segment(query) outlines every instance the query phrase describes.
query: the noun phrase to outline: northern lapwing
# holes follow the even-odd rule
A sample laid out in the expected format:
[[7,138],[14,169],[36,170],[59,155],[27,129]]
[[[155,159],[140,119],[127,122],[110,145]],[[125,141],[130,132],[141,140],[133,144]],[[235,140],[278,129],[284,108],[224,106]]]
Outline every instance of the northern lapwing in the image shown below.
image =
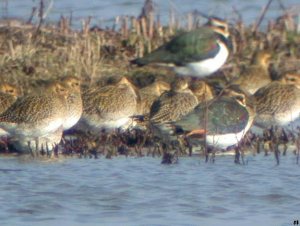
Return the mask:
[[166,64],[173,66],[175,71],[178,75],[200,77],[207,76],[217,71],[226,61],[229,55],[231,47],[232,47],[228,25],[226,22],[218,18],[210,17],[208,22],[205,26],[188,32],[184,32],[175,37],[165,44],[161,46],[152,52],[144,56],[144,57],[136,59],[130,62],[142,66],[153,63]]
[[207,103],[203,102],[196,106],[195,109],[178,121],[171,123],[176,130],[180,129],[184,131],[188,137],[193,137],[202,138],[206,138],[206,142],[208,146],[219,149],[226,149],[230,146],[236,145],[244,136],[251,126],[255,116],[255,106],[253,101],[249,95],[235,86],[225,90],[222,95],[215,98]]

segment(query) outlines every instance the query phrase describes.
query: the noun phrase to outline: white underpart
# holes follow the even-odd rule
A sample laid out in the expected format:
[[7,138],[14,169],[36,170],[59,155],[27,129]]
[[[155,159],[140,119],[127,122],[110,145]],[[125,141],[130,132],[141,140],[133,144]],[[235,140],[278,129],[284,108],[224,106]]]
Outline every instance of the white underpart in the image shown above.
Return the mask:
[[258,126],[265,128],[267,128],[273,125],[281,126],[282,127],[292,129],[296,129],[296,127],[300,125],[299,117],[300,115],[300,105],[299,107],[291,106],[292,109],[289,111],[281,113],[278,113],[275,115],[274,116],[269,114],[267,115],[265,114],[257,115],[255,122]]
[[47,122],[47,126],[42,127],[38,125],[39,126],[33,126],[29,128],[28,129],[28,124],[20,124],[18,127],[10,129],[11,130],[7,129],[7,131],[11,136],[26,137],[38,137],[42,136],[55,132],[58,128],[62,126],[63,122],[63,120],[62,118],[58,118],[53,120],[45,122],[43,123],[46,124]]
[[242,132],[236,133],[222,134],[221,136],[220,134],[214,135],[207,135],[206,137],[206,141],[209,146],[212,146],[216,148],[225,149],[230,146],[238,144],[245,134],[245,130],[240,131]]
[[109,124],[108,123],[108,128],[117,128],[125,126],[127,123],[128,125],[128,123],[130,119],[129,117],[123,117],[125,118],[121,118],[117,120],[108,122]]
[[[43,136],[35,138],[36,137],[30,137],[26,136],[24,137],[20,137],[13,142],[12,144],[17,151],[28,153],[32,151],[30,150],[39,151],[43,150],[46,151],[52,151],[55,147],[55,146],[59,144],[61,140],[63,130],[61,126],[58,130],[53,133],[47,134]],[[38,144],[37,142],[38,139]]]
[[213,58],[206,59],[199,62],[185,64],[187,65],[180,67],[175,66],[174,71],[180,75],[187,75],[199,77],[204,77],[209,75],[217,71],[226,61],[229,55],[228,49],[224,43],[220,41],[217,41],[218,45],[219,45],[220,49],[216,56]]
[[[280,125],[281,126],[287,126],[294,121],[299,118],[300,110],[300,108],[295,108],[295,106],[293,110],[292,108],[291,111],[287,113],[281,114],[277,114],[276,117],[276,124]],[[291,108],[293,107],[292,105]]]
[[90,126],[96,131],[103,129],[114,129],[122,127],[126,127],[130,124],[131,120],[129,117],[124,117],[117,120],[112,120],[99,123],[96,124],[88,121],[86,121],[89,126]]
[[52,120],[43,130],[45,135],[46,134],[55,132],[59,128],[61,127],[63,123],[63,119],[59,118],[60,119]]
[[0,138],[2,136],[6,136],[10,134],[4,130],[0,128]]
[[70,129],[72,127],[79,121],[80,117],[80,115],[73,115],[71,116],[66,119],[65,120],[63,124],[64,131],[65,130]]
[[240,141],[245,135],[251,127],[253,122],[254,117],[253,119],[251,116],[245,128],[239,132],[237,133],[218,134],[216,135],[207,135],[206,137],[206,141],[208,145],[221,149],[225,149],[230,146],[238,144]]

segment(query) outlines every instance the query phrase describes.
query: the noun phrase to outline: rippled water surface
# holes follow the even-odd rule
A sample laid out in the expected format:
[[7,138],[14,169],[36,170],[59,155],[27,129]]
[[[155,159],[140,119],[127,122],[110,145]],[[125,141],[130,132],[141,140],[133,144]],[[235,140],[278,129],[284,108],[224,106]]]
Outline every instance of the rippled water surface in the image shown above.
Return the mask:
[[[72,13],[73,21],[73,25],[80,27],[82,19],[86,19],[88,16],[92,16],[92,24],[102,25],[103,26],[112,25],[115,17],[122,15],[137,16],[140,12],[145,0],[68,0],[43,0],[51,6],[46,20],[49,21],[57,21],[61,15],[68,16]],[[245,22],[254,22],[260,14],[262,9],[268,1],[266,0],[250,0],[252,1],[240,0],[172,0],[162,1],[154,0],[156,12],[163,21],[167,21],[169,11],[171,7],[179,16],[183,16],[187,13],[196,9],[209,14],[213,14],[231,20],[237,17],[236,11],[241,15]],[[1,15],[7,17],[20,17],[28,20],[33,7],[38,7],[40,0],[2,0],[0,3]],[[286,8],[300,4],[299,0],[288,0],[280,1],[274,0],[269,9],[266,16],[268,18],[274,18],[283,12],[279,2]],[[186,20],[184,17],[182,21]]]
[[295,163],[296,159],[293,154],[281,158],[281,166],[275,166],[274,156],[265,157],[261,155],[255,157],[247,156],[248,166],[234,165],[232,156],[218,156],[215,164],[205,164],[203,160],[198,157],[192,157],[180,158],[178,164],[172,165],[161,165],[159,158],[127,158],[119,157],[111,160],[103,159],[68,159],[51,162],[43,162],[35,161],[23,162],[16,158],[0,158],[0,225],[169,225],[293,225],[293,221],[300,218],[300,191],[299,187],[300,175],[300,168]]

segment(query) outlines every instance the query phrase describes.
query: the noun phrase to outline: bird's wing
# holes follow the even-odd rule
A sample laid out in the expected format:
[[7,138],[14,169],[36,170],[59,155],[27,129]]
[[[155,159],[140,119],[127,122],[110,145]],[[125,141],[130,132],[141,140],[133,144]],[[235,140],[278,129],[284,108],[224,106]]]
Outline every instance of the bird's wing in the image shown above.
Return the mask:
[[233,100],[227,99],[226,98],[215,102],[213,101],[206,104],[204,103],[197,105],[194,110],[175,123],[175,125],[180,126],[183,130],[188,131],[203,129],[210,134],[218,133],[219,134],[234,132],[238,132],[244,129],[247,123],[249,118],[249,114],[247,110],[243,107],[238,104]]
[[219,50],[219,46],[216,41],[216,36],[214,32],[210,29],[206,28],[202,28],[193,31],[184,33],[178,36],[173,39],[168,43],[166,45],[164,49],[172,56],[172,61],[178,65],[191,62],[199,61],[204,59],[213,57]]
[[4,112],[0,115],[0,121],[5,121],[14,123],[25,122],[29,122],[33,121],[37,118],[45,118],[49,117],[52,111],[53,107],[53,105],[49,104],[47,104],[53,100],[49,97],[47,97],[41,98],[37,96],[25,96],[27,97],[20,98],[13,104]]
[[152,104],[150,112],[150,118],[151,122],[156,123],[165,123],[178,120],[179,119],[184,115],[188,113],[196,106],[197,102],[197,101],[196,97],[191,94],[186,94],[178,93],[180,94],[170,92],[166,92],[158,99]]
[[135,59],[132,63],[140,65],[145,65],[151,63],[172,63],[176,65],[183,65],[187,63],[199,61],[215,56],[218,51],[220,47],[217,43],[217,37],[215,33],[211,29],[207,28],[201,28],[188,32],[184,32],[177,36],[167,43],[150,53],[141,58]]

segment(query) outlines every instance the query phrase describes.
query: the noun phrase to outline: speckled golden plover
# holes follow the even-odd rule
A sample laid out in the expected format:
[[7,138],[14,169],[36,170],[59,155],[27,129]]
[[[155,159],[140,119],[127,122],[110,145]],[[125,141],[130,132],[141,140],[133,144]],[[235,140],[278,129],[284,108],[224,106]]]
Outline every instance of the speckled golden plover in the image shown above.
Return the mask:
[[62,84],[67,87],[69,95],[68,94],[67,101],[67,112],[65,120],[63,124],[63,129],[66,130],[70,129],[72,127],[78,122],[81,117],[83,111],[83,107],[80,87],[81,83],[79,78],[75,76],[66,76],[61,79]]
[[[81,123],[85,123],[90,129],[94,130],[109,129],[113,129],[121,127],[126,126],[130,123],[131,118],[130,117],[136,114],[138,105],[139,98],[138,93],[136,89],[133,85],[126,77],[122,77],[118,83],[114,85],[109,85],[99,88],[94,88],[87,91],[83,93],[83,114],[81,119]],[[82,124],[80,127],[82,128]]]
[[251,94],[253,94],[260,88],[272,82],[272,80],[268,70],[270,58],[271,58],[271,53],[268,51],[258,51],[253,57],[251,65],[245,68],[245,70],[241,72],[240,76],[235,81],[231,82],[238,85],[243,89],[247,91]]
[[190,86],[189,86],[192,91],[197,98],[199,103],[210,100],[214,97],[213,91],[211,87],[203,80],[195,80],[190,82]]
[[162,94],[156,101],[152,104],[149,117],[149,123],[152,133],[162,138],[163,142],[169,142],[171,137],[170,136],[171,131],[167,124],[181,119],[185,115],[192,111],[198,103],[198,99],[194,94],[188,87],[188,82],[184,79],[178,79],[171,84],[171,90]]
[[138,114],[145,115],[149,114],[151,106],[156,99],[159,98],[162,93],[170,90],[170,86],[169,83],[159,80],[139,90],[140,100],[141,98],[139,106]]
[[150,116],[149,118],[151,123],[156,124],[162,124],[168,122],[175,121],[179,119],[188,113],[198,104],[198,100],[194,93],[190,90],[188,86],[188,82],[184,79],[178,79],[172,83],[171,90],[162,94],[156,101],[152,104],[150,112]]
[[275,81],[266,86],[259,89],[254,95],[256,102],[257,116],[255,120],[255,124],[261,127],[266,128],[273,126],[293,126],[293,122],[299,118],[300,112],[300,75],[294,74],[286,74],[279,81]]
[[[3,112],[14,103],[19,95],[19,89],[15,86],[11,84],[5,82],[0,84],[0,114]],[[3,129],[0,129],[0,136],[4,136],[7,135],[7,131],[6,133]]]
[[[68,95],[67,89],[59,83],[55,83],[55,85],[51,86],[51,89],[46,90],[44,94],[36,95],[32,95],[21,97],[15,102],[4,112],[0,116],[0,128],[1,128],[8,132],[9,136],[13,137],[13,139],[21,139],[25,138],[30,141],[35,142],[37,145],[39,142],[39,138],[44,137],[57,131],[62,126],[65,119],[66,111],[66,99]],[[34,150],[36,152],[40,150]]]

